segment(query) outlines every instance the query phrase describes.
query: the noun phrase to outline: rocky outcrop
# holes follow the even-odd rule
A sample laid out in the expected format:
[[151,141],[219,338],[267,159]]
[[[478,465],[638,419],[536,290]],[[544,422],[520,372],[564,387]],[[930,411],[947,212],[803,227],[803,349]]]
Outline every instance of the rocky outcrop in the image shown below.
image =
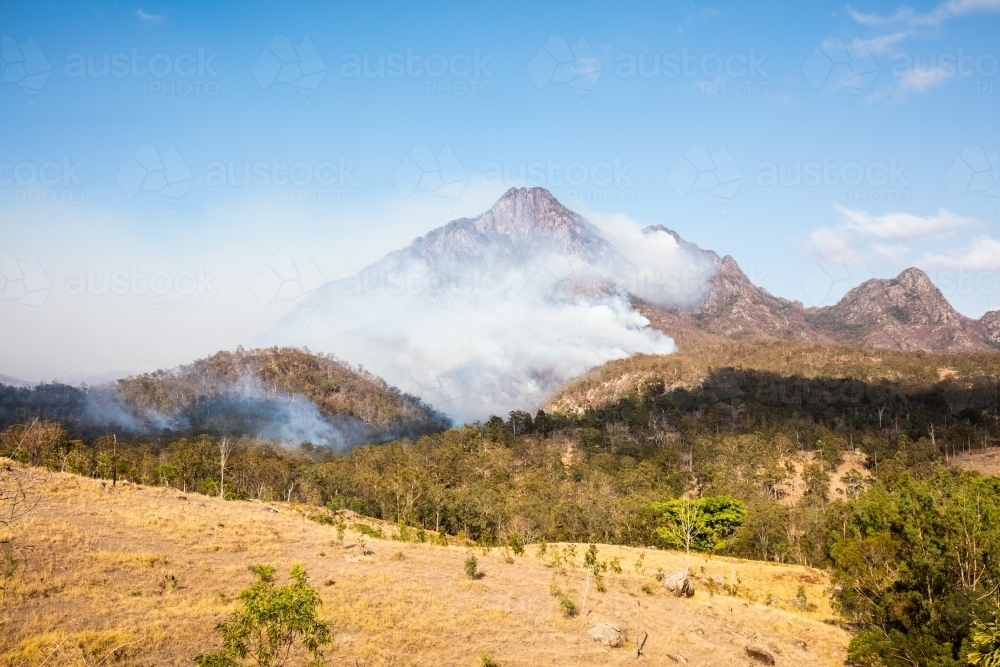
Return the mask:
[[991,345],[1000,347],[1000,310],[987,312],[981,319],[980,323],[983,329],[985,340]]
[[608,623],[599,623],[589,629],[588,634],[593,640],[611,648],[617,648],[624,644],[624,635],[620,629]]
[[872,279],[851,290],[834,306],[806,310],[806,317],[816,330],[836,341],[870,347],[901,350],[956,353],[987,350],[988,346],[983,324],[958,313],[924,272],[915,268],[908,268],[893,279]]
[[690,597],[694,595],[695,590],[693,581],[689,575],[687,569],[681,569],[664,575],[663,582],[664,588],[673,594],[678,597]]

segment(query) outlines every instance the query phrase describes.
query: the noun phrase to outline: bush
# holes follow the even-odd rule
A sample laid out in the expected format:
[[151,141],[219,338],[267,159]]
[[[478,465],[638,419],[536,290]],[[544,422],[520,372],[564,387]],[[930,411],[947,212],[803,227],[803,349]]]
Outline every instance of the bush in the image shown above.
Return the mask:
[[568,618],[575,617],[578,613],[578,609],[575,603],[567,595],[563,594],[560,597],[560,607],[564,615]]
[[288,661],[297,639],[317,663],[322,660],[321,647],[332,642],[332,633],[328,625],[317,618],[317,611],[321,603],[318,593],[308,585],[306,571],[297,563],[291,570],[292,583],[279,588],[275,587],[274,578],[275,568],[268,565],[251,566],[250,570],[258,577],[258,581],[239,593],[240,605],[230,618],[219,624],[217,628],[224,642],[220,650],[199,655],[194,659],[198,667],[240,667],[251,664],[260,667],[280,667]]
[[384,539],[384,531],[380,528],[374,528],[367,524],[358,522],[353,524],[354,529],[364,535],[380,539]]
[[466,576],[470,579],[475,579],[479,578],[478,565],[478,560],[474,555],[470,555],[464,562],[464,568]]
[[485,651],[480,654],[480,658],[482,667],[499,667],[499,663],[498,663],[489,656]]

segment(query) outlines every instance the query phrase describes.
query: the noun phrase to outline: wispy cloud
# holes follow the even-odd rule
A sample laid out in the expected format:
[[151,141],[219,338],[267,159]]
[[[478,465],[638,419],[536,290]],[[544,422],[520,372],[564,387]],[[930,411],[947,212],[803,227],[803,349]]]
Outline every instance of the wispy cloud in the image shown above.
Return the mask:
[[921,263],[928,268],[974,271],[995,271],[1000,270],[1000,241],[986,235],[981,235],[971,241],[967,247],[957,250],[925,254]]
[[941,65],[928,67],[918,65],[907,72],[899,79],[898,87],[901,92],[923,92],[944,82],[955,74],[955,69]]
[[974,13],[1000,11],[1000,0],[949,0],[942,3],[929,12],[921,13],[909,7],[903,7],[890,15],[860,12],[849,6],[848,11],[853,20],[860,24],[869,26],[902,25],[914,27],[935,27],[940,25],[945,21],[953,17]]
[[144,10],[140,8],[135,11],[135,16],[141,20],[150,23],[154,23],[162,21],[165,17],[164,15],[151,14],[144,11]]
[[920,216],[902,212],[890,212],[880,215],[873,215],[861,210],[852,209],[839,205],[835,205],[836,210],[843,216],[844,220],[841,230],[854,233],[866,238],[884,241],[913,241],[930,237],[946,236],[956,231],[978,227],[982,224],[974,219],[959,216],[940,208],[934,215]]

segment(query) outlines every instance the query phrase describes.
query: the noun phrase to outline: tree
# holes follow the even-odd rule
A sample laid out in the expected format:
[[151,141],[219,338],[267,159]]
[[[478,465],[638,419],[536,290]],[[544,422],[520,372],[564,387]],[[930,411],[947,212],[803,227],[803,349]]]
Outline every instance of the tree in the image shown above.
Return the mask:
[[332,641],[332,633],[328,625],[317,617],[317,611],[321,603],[318,592],[308,585],[306,570],[298,563],[291,568],[292,583],[276,589],[274,582],[275,567],[267,565],[252,566],[250,570],[258,576],[258,581],[242,591],[239,596],[240,605],[230,618],[216,626],[224,641],[221,650],[198,655],[194,660],[199,667],[242,667],[247,664],[262,667],[280,667],[288,661],[297,639],[317,664],[323,657],[321,649]]
[[[958,665],[963,657],[961,647],[971,641],[979,655],[990,656],[987,634],[996,630],[988,625],[976,626],[975,621],[995,612],[996,593],[1000,584],[1000,563],[995,556],[1000,552],[1000,480],[942,468],[921,479],[904,473],[877,480],[873,487],[848,504],[849,512],[844,529],[831,531],[828,537],[828,555],[833,568],[833,601],[840,611],[862,628],[850,643],[849,656],[855,663],[902,667],[913,665]],[[984,656],[980,664],[991,665]]]
[[222,437],[218,443],[220,466],[220,498],[224,500],[224,479],[226,464],[234,448],[234,442],[227,437]]
[[989,622],[983,622],[978,619],[974,621],[970,637],[973,650],[966,657],[969,664],[979,667],[1000,667],[1000,626],[998,617]]
[[727,496],[714,496],[697,499],[682,498],[652,504],[655,511],[660,515],[660,520],[655,532],[670,544],[684,548],[689,558],[691,549],[702,551],[717,551],[725,547],[727,539],[742,523],[745,512],[743,502]]
[[0,603],[5,599],[8,583],[15,573],[19,564],[25,560],[14,539],[13,529],[17,522],[33,510],[38,502],[37,494],[33,490],[36,483],[25,469],[7,460],[0,459],[0,528],[4,529],[0,533]]

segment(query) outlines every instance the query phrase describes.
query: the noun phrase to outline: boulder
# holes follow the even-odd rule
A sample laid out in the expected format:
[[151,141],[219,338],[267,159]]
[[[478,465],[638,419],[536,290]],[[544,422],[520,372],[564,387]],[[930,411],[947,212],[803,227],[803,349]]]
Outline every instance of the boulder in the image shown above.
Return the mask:
[[678,597],[689,597],[693,596],[695,591],[694,584],[686,569],[680,569],[665,575],[663,579],[663,587]]
[[624,636],[620,629],[608,623],[599,623],[591,628],[588,632],[589,636],[596,641],[606,646],[613,648],[621,646],[624,642]]
[[754,660],[765,665],[775,665],[776,663],[774,656],[762,647],[750,645],[744,648],[746,654]]

